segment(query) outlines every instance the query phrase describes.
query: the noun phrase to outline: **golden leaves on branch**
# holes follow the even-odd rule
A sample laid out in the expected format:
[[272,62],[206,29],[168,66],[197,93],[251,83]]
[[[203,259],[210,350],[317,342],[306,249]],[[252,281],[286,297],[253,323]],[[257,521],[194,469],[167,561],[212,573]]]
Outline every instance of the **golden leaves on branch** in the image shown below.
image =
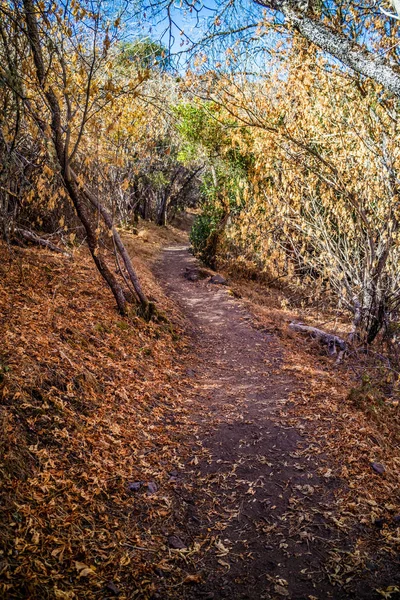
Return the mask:
[[[226,146],[229,151],[235,144],[249,161],[246,186],[240,196],[242,205],[239,211],[234,210],[225,233],[226,245],[220,247],[220,254],[244,256],[256,267],[268,269],[272,278],[307,272],[315,278],[329,279],[329,286],[344,307],[353,310],[354,297],[363,307],[368,305],[367,288],[371,286],[375,270],[387,244],[391,246],[384,266],[386,293],[396,295],[400,280],[395,266],[400,259],[399,230],[397,225],[399,208],[393,197],[396,193],[393,176],[399,171],[399,134],[390,99],[387,104],[376,104],[376,90],[371,83],[363,92],[337,68],[315,53],[297,54],[295,45],[272,53],[270,72],[257,82],[223,74],[218,78],[202,79],[203,84],[222,112],[219,117],[221,121],[235,118],[237,123]],[[227,203],[233,204],[227,189]]]

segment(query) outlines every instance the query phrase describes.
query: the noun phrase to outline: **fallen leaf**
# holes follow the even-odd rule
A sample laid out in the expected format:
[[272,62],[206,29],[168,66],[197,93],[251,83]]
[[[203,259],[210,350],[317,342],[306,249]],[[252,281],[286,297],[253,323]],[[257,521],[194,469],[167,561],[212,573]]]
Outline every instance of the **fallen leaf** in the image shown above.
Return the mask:
[[200,574],[190,574],[192,575],[187,575],[183,582],[183,583],[187,584],[200,583],[202,580],[202,575]]
[[54,595],[56,599],[57,600],[72,600],[76,597],[74,592],[72,591],[65,591],[61,590],[58,588],[54,588]]
[[288,597],[289,595],[289,591],[284,587],[280,585],[275,585],[274,588],[276,593],[282,596]]
[[79,574],[78,577],[92,576],[96,575],[94,568],[89,566],[84,563],[79,562],[75,561],[75,567]]
[[217,555],[220,556],[224,556],[228,554],[229,553],[229,549],[225,547],[223,543],[219,540],[218,539],[215,543],[216,548],[217,546],[218,551]]

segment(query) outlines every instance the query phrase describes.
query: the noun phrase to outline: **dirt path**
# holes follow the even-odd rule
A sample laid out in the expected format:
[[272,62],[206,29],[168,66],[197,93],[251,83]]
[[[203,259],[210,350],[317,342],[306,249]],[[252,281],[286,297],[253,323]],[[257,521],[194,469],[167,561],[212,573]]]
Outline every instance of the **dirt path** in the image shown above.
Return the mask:
[[279,340],[252,326],[252,319],[238,300],[233,298],[226,287],[203,281],[191,282],[184,278],[184,271],[197,263],[184,246],[166,248],[157,271],[168,293],[180,306],[187,320],[194,344],[194,355],[189,374],[193,383],[189,400],[197,429],[192,458],[183,473],[176,474],[176,492],[181,504],[181,516],[174,533],[188,546],[202,545],[189,561],[193,568],[195,585],[185,585],[171,597],[197,599],[260,599],[281,598],[319,600],[327,598],[377,598],[367,579],[353,579],[348,589],[334,585],[335,563],[352,545],[334,524],[334,490],[341,483],[333,478],[324,479],[312,446],[302,432],[286,426],[282,410],[295,383],[282,367],[284,358]]

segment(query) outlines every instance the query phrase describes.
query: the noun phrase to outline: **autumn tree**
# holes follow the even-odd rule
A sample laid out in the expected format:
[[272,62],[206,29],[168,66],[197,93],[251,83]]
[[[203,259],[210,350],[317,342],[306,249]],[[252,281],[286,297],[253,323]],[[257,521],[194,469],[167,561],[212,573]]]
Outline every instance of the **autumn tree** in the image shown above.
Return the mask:
[[213,98],[213,115],[220,123],[233,122],[223,155],[235,147],[248,158],[241,182],[242,190],[225,228],[225,247],[220,249],[220,256],[268,273],[271,279],[286,277],[288,281],[314,285],[353,314],[354,332],[371,344],[383,327],[389,337],[398,318],[399,284],[397,265],[399,248],[398,217],[398,129],[397,100],[383,97],[378,103],[376,84],[364,82],[362,86],[323,56],[316,54],[297,40],[289,47],[276,49],[268,77],[255,79],[228,73],[205,72],[191,81],[199,96]]
[[[385,26],[389,16],[379,9],[376,2],[365,3],[361,6],[356,3],[345,3],[340,0],[332,3],[297,0],[253,0],[259,5],[266,8],[274,14],[283,17],[283,24],[290,30],[294,30],[325,53],[338,60],[344,65],[359,74],[371,79],[396,96],[400,98],[400,76],[398,68],[397,52],[386,52],[383,56],[374,45],[382,37],[396,39],[398,30],[396,19],[389,17],[394,23]],[[365,35],[367,29],[371,33],[372,49]]]
[[[149,303],[141,287],[112,215],[85,178],[85,170],[92,157],[82,154],[87,129],[99,120],[100,114],[120,96],[133,94],[144,80],[139,71],[136,77],[128,80],[119,73],[113,74],[112,48],[118,37],[119,17],[110,23],[101,3],[89,9],[78,3],[44,6],[31,0],[27,0],[22,4],[2,4],[1,51],[3,56],[2,81],[12,96],[16,108],[22,109],[32,138],[34,128],[42,143],[40,152],[48,157],[48,169],[61,179],[61,194],[66,193],[72,203],[85,231],[86,240],[96,266],[114,294],[119,311],[125,315],[128,303],[134,296],[146,311]],[[108,231],[113,243],[113,251],[123,278],[132,290],[128,293],[110,268],[100,238],[102,230]],[[6,61],[11,49],[11,58]]]
[[[237,0],[230,2],[219,0],[215,5],[211,16],[207,19],[208,31],[191,43],[193,51],[197,52],[203,47],[209,55],[216,55],[214,47],[231,48],[243,42],[243,51],[246,52],[249,46],[260,51],[268,52],[277,36],[298,34],[334,61],[338,61],[347,69],[362,80],[368,78],[380,85],[383,89],[397,97],[400,95],[399,52],[398,44],[399,26],[399,17],[394,9],[388,11],[389,3],[369,0],[363,4],[338,0],[331,2],[308,0],[254,0],[250,3]],[[157,6],[157,15],[164,6],[166,21],[171,13],[171,2],[159,0],[149,6]],[[188,2],[182,9],[190,11],[197,10]],[[201,8],[197,7],[198,14],[202,14]]]
[[[251,5],[238,2],[217,4],[213,16],[208,19],[209,31],[193,45],[193,58],[186,84],[214,120],[221,124],[234,120],[227,140],[220,136],[222,150],[221,163],[227,167],[228,151],[238,146],[240,154],[248,158],[240,184],[235,210],[223,185],[217,187],[224,200],[213,198],[197,222],[199,226],[193,242],[204,249],[212,237],[213,219],[222,204],[229,207],[230,217],[224,219],[226,255],[241,261],[245,257],[262,269],[268,267],[274,277],[290,276],[317,281],[353,313],[354,329],[370,344],[383,327],[388,331],[397,318],[398,292],[397,270],[393,267],[397,259],[397,106],[399,91],[398,19],[376,4],[343,3],[339,0],[335,3],[255,2]],[[207,143],[203,129],[197,138],[206,151]],[[163,3],[156,3],[158,12]]]

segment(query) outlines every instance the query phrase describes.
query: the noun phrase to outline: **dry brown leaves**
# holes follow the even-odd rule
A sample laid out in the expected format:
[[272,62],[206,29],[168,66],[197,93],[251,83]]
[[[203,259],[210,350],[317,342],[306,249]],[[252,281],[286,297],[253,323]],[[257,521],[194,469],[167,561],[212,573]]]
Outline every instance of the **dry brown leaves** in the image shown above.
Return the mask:
[[[179,468],[182,455],[181,434],[187,419],[181,396],[182,374],[178,356],[186,347],[179,328],[166,324],[145,323],[136,317],[122,318],[116,313],[112,296],[103,286],[90,259],[82,251],[73,262],[43,250],[31,249],[19,250],[11,262],[6,246],[1,246],[0,275],[0,373],[0,416],[2,435],[0,442],[1,499],[0,510],[0,596],[18,598],[96,598],[100,594],[147,598],[152,592],[152,585],[148,576],[161,561],[167,571],[176,559],[167,549],[168,524],[172,513],[173,493],[168,485],[171,470]],[[171,307],[141,261],[136,265],[146,288],[156,297],[162,310],[171,315]],[[137,492],[129,491],[129,482],[144,482]]]
[[[295,376],[299,383],[298,389],[292,393],[289,402],[282,410],[281,419],[284,424],[294,426],[305,433],[311,442],[308,452],[319,456],[322,465],[321,472],[326,479],[340,481],[340,485],[335,486],[336,503],[338,514],[335,518],[335,525],[344,530],[358,530],[354,553],[344,557],[332,556],[332,575],[336,569],[338,582],[346,579],[346,570],[352,571],[365,563],[372,557],[379,555],[395,557],[400,548],[400,457],[397,425],[399,418],[397,403],[388,402],[377,418],[372,418],[371,412],[353,402],[349,393],[357,383],[347,361],[337,367],[333,360],[325,355],[318,343],[288,331],[288,324],[295,319],[306,319],[310,325],[321,327],[322,321],[331,319],[332,314],[300,310],[295,306],[289,307],[284,293],[277,290],[269,290],[257,284],[241,281],[233,288],[242,296],[255,316],[258,326],[279,336],[285,348],[285,370]],[[372,463],[382,464],[385,470],[383,474],[378,473],[371,467]],[[336,323],[341,335],[347,324],[342,320]]]

